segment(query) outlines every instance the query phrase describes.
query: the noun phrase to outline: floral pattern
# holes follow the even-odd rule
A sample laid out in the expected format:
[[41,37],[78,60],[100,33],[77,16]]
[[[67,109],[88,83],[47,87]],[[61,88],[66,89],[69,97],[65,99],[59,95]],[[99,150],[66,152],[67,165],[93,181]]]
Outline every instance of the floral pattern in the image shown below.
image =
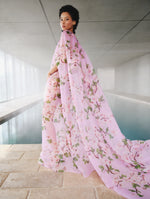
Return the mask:
[[52,74],[48,79],[46,83],[43,99],[42,126],[42,150],[38,161],[41,165],[52,169],[57,172],[63,172],[65,171],[77,173],[81,173],[84,177],[88,177],[93,170],[97,170],[96,171],[108,188],[113,189],[121,195],[127,198],[135,199],[140,198],[148,199],[150,195],[150,140],[129,140],[122,134],[104,95],[99,81],[94,69],[86,53],[79,43],[79,42],[74,33],[68,30],[64,30],[56,47],[52,61],[52,67],[56,63],[58,67],[58,71]]

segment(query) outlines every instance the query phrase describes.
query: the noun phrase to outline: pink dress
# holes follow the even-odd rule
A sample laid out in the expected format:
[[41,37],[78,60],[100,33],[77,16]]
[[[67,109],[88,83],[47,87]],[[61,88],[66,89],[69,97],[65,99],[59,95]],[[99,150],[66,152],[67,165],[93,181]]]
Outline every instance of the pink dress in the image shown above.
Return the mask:
[[43,107],[42,118],[42,150],[38,162],[43,166],[51,169],[57,172],[69,172],[80,173],[87,178],[94,169],[101,178],[107,187],[113,189],[119,194],[127,198],[132,199],[142,198],[146,199],[150,199],[150,140],[129,140],[122,134],[104,95],[97,76],[91,63],[85,51],[84,51],[74,33],[68,30],[64,30],[56,47],[52,61],[52,65],[58,64],[58,71],[52,74],[48,79],[45,87]]

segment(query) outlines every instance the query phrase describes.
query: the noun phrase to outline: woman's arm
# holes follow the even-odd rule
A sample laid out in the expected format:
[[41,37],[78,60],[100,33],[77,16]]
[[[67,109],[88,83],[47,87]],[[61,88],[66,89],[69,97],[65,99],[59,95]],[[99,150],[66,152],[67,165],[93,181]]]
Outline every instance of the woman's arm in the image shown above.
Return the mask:
[[57,65],[56,65],[52,68],[51,69],[48,73],[48,77],[54,73],[54,72],[58,71]]

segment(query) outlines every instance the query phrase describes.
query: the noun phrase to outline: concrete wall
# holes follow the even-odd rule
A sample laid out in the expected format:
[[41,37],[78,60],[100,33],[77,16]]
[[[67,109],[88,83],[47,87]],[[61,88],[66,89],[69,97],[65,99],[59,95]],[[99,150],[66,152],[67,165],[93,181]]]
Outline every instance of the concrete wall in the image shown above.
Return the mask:
[[125,63],[122,65],[116,68],[115,69],[115,90],[127,93],[135,94],[139,95],[150,96],[150,54],[146,54],[146,55],[139,57],[138,58]]
[[115,75],[115,70],[112,68],[108,69],[104,69],[98,68],[97,71],[97,75],[99,79],[101,86],[103,90],[112,89],[114,89]]
[[39,80],[40,81],[39,92],[43,95],[44,94],[44,90],[46,85],[47,77],[48,70],[42,69],[44,70],[40,69],[40,73]]

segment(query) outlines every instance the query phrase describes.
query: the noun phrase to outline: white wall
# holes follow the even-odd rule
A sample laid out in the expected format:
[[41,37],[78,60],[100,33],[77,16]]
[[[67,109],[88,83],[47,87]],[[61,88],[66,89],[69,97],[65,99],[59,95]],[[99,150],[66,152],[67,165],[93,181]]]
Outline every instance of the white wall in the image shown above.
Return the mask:
[[146,55],[139,57],[138,58],[125,63],[122,65],[116,68],[115,69],[115,90],[127,93],[135,94],[139,95],[150,96],[150,54],[146,54]]
[[109,68],[105,69],[99,68],[97,70],[97,75],[100,82],[101,86],[103,90],[112,89],[114,89],[115,76],[115,72],[114,68]]
[[42,94],[44,93],[45,85],[46,87],[47,76],[48,70],[42,69],[44,70],[40,69],[40,75],[39,79],[40,85],[39,89]]

